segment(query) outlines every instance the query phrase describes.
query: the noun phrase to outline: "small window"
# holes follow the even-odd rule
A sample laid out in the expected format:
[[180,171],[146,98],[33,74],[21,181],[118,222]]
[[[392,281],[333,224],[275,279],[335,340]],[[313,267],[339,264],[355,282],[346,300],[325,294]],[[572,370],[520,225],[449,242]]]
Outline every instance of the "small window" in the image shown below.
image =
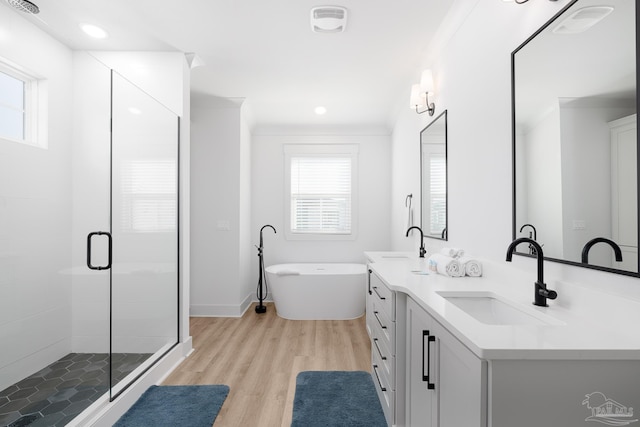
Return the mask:
[[[43,95],[38,92],[39,83],[38,79],[28,74],[0,59],[0,138],[7,140],[35,145],[46,148],[45,132],[37,131],[43,128],[44,124],[38,121],[39,106],[47,104],[40,101],[39,97]],[[40,115],[42,119],[45,115]]]
[[170,232],[175,230],[177,225],[177,170],[175,161],[165,160],[130,160],[123,163],[122,168],[121,195],[122,199],[121,224],[122,231],[133,233],[162,232]]
[[446,227],[446,160],[444,154],[438,153],[432,153],[429,160],[430,190],[429,196],[430,225],[429,234],[440,234]]
[[351,145],[285,145],[286,177],[285,182],[287,198],[286,217],[287,229],[284,235],[291,240],[354,240],[356,234],[355,211],[357,195],[357,160],[358,146]]
[[0,71],[0,135],[5,138],[15,140],[25,140],[25,82],[12,76]]

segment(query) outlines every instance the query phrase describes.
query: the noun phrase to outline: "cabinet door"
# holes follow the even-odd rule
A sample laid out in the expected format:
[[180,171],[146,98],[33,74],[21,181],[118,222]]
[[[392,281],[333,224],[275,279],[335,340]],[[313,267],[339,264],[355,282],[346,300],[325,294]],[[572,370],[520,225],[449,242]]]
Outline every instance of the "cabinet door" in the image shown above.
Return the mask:
[[371,280],[372,270],[368,267],[367,282],[367,288],[365,297],[366,299],[366,307],[365,311],[366,319],[366,328],[370,338],[374,338],[372,336],[373,306],[372,308],[373,301],[373,297],[371,287]]
[[437,375],[434,379],[438,397],[439,426],[444,427],[486,427],[486,386],[487,364],[474,354],[437,322],[433,321],[430,332],[436,337],[435,346],[437,350]]
[[428,383],[425,378],[427,374],[435,373],[435,362],[434,343],[429,341],[429,335],[433,320],[412,299],[407,298],[407,371],[406,422],[407,426],[419,427],[426,427],[437,426],[437,390],[428,388]]
[[486,363],[477,357],[415,302],[410,297],[407,301],[407,388],[406,405],[407,425],[425,427],[433,426],[446,427],[486,427],[486,395]]

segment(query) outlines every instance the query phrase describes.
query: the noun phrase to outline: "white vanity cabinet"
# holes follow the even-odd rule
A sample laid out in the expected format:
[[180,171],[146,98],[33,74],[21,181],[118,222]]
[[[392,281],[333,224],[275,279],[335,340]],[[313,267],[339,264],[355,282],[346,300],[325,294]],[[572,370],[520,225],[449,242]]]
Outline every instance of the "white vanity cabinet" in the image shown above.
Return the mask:
[[406,345],[406,426],[425,427],[433,426],[448,427],[486,427],[486,388],[487,364],[476,356],[425,311],[412,298],[407,298],[406,313],[407,318],[406,329],[407,336]]
[[391,291],[377,275],[369,269],[367,296],[367,304],[366,321],[371,340],[372,375],[385,416],[389,425],[395,424],[396,386],[396,297],[395,292]]

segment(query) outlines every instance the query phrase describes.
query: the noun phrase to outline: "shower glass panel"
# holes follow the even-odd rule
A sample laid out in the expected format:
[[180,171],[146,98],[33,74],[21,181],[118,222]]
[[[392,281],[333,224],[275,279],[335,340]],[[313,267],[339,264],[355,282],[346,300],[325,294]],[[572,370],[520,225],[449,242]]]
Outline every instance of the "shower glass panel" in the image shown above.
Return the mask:
[[178,226],[178,142],[179,120],[176,115],[116,72],[112,72],[112,127],[111,156],[112,168],[111,191],[111,231],[113,242],[113,257],[111,271],[111,393],[112,399],[132,382],[142,371],[178,342]]
[[0,425],[27,425],[66,426],[94,403],[113,399],[178,342],[178,232],[177,227],[178,189],[178,117],[87,52],[74,52],[74,73],[83,78],[75,79],[71,105],[74,120],[66,138],[59,138],[45,150],[0,139]]

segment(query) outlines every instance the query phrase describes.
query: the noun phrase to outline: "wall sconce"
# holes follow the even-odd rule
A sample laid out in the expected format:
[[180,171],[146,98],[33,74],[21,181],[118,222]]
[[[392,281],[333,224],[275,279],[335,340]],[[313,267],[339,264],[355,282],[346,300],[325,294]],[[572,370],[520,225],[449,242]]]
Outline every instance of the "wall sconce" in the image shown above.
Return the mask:
[[433,75],[431,70],[424,70],[422,73],[420,83],[412,85],[410,103],[410,108],[415,109],[416,113],[420,114],[428,112],[430,116],[433,116],[435,112],[435,105],[433,102],[429,103],[429,95],[433,96],[434,92]]

